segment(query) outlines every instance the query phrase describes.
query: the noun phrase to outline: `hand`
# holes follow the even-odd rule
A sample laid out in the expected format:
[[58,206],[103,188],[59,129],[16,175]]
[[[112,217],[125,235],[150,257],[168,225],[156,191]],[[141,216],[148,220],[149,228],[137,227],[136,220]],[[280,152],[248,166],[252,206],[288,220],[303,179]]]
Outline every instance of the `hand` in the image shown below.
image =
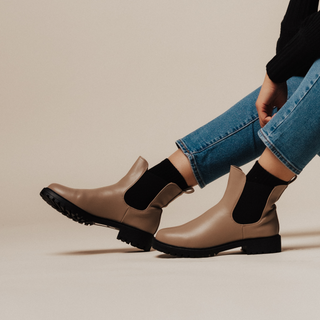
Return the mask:
[[285,82],[279,84],[275,83],[269,78],[267,74],[266,75],[260,91],[258,98],[256,102],[256,106],[259,117],[260,126],[263,127],[271,120],[274,107],[277,107],[278,110],[286,103],[287,99],[287,86]]

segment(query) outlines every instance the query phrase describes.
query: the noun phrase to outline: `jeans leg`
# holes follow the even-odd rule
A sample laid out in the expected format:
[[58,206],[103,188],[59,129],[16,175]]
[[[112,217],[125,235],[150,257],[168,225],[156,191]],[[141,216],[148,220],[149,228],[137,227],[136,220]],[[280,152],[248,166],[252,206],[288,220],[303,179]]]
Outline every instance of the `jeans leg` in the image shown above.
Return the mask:
[[320,152],[320,58],[311,67],[298,88],[286,103],[269,122],[266,126],[259,131],[259,136],[264,143],[278,158],[284,164],[294,173],[299,174],[307,164],[311,161],[314,156]]
[[[177,146],[181,149],[188,158],[197,181],[201,188],[230,171],[230,165],[235,165],[240,166],[256,158],[262,153],[265,148],[264,144],[259,138],[257,134],[260,128],[255,104],[261,88],[258,88],[220,116],[181,139],[176,142]],[[301,77],[294,77],[288,80],[288,96],[290,97],[302,81]]]

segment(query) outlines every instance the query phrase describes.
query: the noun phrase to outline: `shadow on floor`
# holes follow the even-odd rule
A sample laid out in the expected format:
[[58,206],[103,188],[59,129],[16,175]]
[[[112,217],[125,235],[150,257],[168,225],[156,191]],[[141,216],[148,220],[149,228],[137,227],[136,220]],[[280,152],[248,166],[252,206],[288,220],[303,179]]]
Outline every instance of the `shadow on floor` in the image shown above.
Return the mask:
[[318,244],[312,244],[302,245],[282,246],[282,252],[287,251],[297,250],[310,249],[320,249],[320,243]]
[[[136,248],[116,248],[114,249],[87,250],[79,251],[75,251],[55,253],[55,255],[65,255],[69,256],[86,255],[110,254],[115,253],[143,253],[145,252]],[[320,236],[320,230],[312,230],[308,231],[287,232],[281,233],[282,238],[306,237],[315,236]],[[313,249],[320,248],[320,241],[319,243],[302,245],[287,245],[282,247],[282,251],[298,250],[307,249]],[[219,255],[232,255],[245,254],[241,250],[233,249],[233,251],[227,251],[219,253]],[[168,254],[161,254],[157,256],[157,258],[168,259],[179,259],[180,257],[173,256]],[[155,251],[152,248],[151,251]]]
[[55,253],[55,255],[67,255],[71,256],[82,255],[94,255],[103,254],[122,253],[142,253],[145,251],[135,248],[120,248],[116,249],[106,249],[94,250],[74,251],[67,252]]
[[220,256],[229,255],[227,256],[236,255],[242,255],[244,254],[240,248],[238,249],[233,249],[229,251],[227,251],[221,252],[216,255],[207,257],[195,258],[190,258],[175,256],[167,254],[160,254],[156,256],[156,258],[165,259],[201,259],[212,258],[216,256]]
[[320,236],[320,229],[316,230],[302,231],[284,232],[281,232],[281,236],[284,238],[285,237],[301,237],[316,236]]
[[[307,231],[301,231],[285,232],[281,233],[282,239],[291,238],[299,238],[316,237],[320,237],[320,230],[311,230]],[[299,244],[286,245],[282,246],[282,251],[298,250],[309,249],[316,249],[320,248],[320,242],[316,241],[315,243]]]

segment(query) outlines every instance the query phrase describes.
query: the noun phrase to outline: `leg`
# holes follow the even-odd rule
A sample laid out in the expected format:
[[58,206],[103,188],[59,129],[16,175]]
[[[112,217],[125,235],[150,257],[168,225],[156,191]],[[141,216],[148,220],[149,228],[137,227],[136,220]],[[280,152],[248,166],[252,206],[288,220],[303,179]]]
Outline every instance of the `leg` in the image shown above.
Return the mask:
[[222,251],[241,246],[246,253],[271,253],[281,251],[281,241],[275,203],[291,181],[287,182],[296,174],[300,173],[309,162],[320,150],[320,59],[313,64],[313,65],[297,89],[281,109],[259,133],[262,141],[267,146],[260,159],[246,177],[239,168],[232,167],[226,192],[219,203],[197,218],[179,227],[163,229],[158,232],[154,244],[154,248],[164,252],[180,256],[198,257],[214,255]]
[[284,181],[290,181],[296,175],[282,163],[267,147],[259,159],[259,164],[268,172],[274,176]]
[[187,184],[192,187],[198,184],[193,173],[192,168],[188,159],[179,148],[176,152],[175,152],[168,158],[171,162],[177,169],[184,178]]
[[[188,166],[192,167],[185,169],[187,177],[192,170],[194,178],[193,183],[197,182],[201,188],[230,171],[230,165],[240,166],[260,156],[266,147],[259,138],[258,133],[260,127],[256,110],[255,103],[259,93],[259,89],[257,89],[224,113],[215,119],[181,139],[177,140],[177,145],[188,159],[189,163],[182,160],[182,167]],[[295,77],[288,80],[288,98],[292,95],[298,87],[302,80],[300,77]]]

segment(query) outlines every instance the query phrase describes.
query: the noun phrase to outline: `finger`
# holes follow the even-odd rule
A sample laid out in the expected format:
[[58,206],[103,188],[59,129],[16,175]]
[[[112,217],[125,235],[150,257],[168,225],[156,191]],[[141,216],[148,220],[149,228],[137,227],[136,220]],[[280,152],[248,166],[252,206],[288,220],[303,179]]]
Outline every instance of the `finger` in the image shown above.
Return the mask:
[[265,116],[267,117],[259,118],[260,125],[262,129],[272,118],[272,116]]
[[270,115],[268,111],[268,106],[267,106],[259,101],[256,102],[256,107],[259,119],[260,126],[263,127],[269,121],[266,121],[266,117],[267,119]]

